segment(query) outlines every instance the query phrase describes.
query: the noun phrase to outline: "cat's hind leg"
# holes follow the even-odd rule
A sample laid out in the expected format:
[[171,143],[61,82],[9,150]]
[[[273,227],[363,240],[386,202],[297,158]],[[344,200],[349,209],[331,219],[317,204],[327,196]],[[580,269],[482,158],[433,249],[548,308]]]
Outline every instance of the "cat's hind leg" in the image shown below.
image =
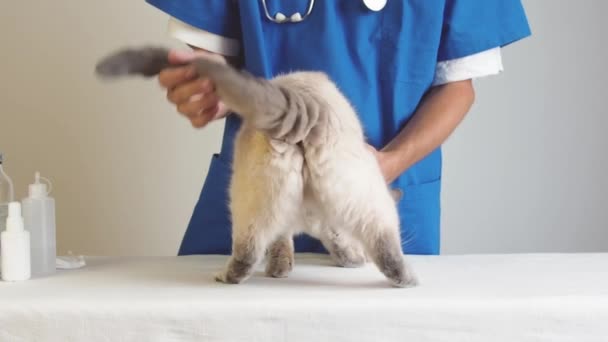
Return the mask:
[[401,246],[398,225],[388,223],[379,213],[374,217],[372,217],[359,233],[362,242],[366,247],[367,251],[371,258],[378,268],[391,282],[395,287],[413,287],[418,285],[418,281],[411,268],[407,263],[403,254]]
[[289,145],[276,145],[268,142],[264,136],[251,131],[242,131],[236,143],[230,190],[230,205],[232,228],[232,254],[225,271],[217,276],[216,280],[228,283],[241,283],[251,276],[255,267],[262,261],[267,249],[276,247],[278,255],[285,256],[278,259],[273,274],[277,276],[284,276],[293,265],[292,254],[293,247],[286,241],[273,245],[280,236],[289,235],[295,218],[300,214],[302,198],[302,170],[303,158],[299,149]]
[[[369,183],[349,181],[348,177],[341,175],[329,178],[319,179],[315,182],[316,192],[325,214],[327,220],[326,227],[334,227],[340,234],[329,235],[330,239],[326,244],[337,260],[349,260],[338,254],[348,252],[349,242],[341,242],[342,238],[352,237],[363,246],[367,256],[390,281],[395,287],[412,287],[418,283],[412,269],[406,264],[401,245],[399,216],[394,200],[386,189],[383,177],[376,173],[369,177]],[[346,193],[343,189],[350,189]],[[331,248],[337,246],[342,248]]]
[[267,243],[262,235],[258,233],[260,229],[252,225],[247,227],[234,227],[238,232],[233,235],[232,254],[224,270],[215,276],[216,281],[232,284],[237,284],[241,283],[250,277],[256,266],[263,258]]
[[274,242],[273,242],[267,252],[268,261],[267,262],[265,274],[270,277],[277,278],[283,278],[288,276],[292,269],[294,264],[294,250],[293,237],[290,235],[282,235]]
[[327,220],[323,208],[319,206],[316,198],[312,195],[313,191],[309,186],[305,190],[303,211],[304,215],[303,221],[304,225],[304,232],[320,241],[329,254],[336,266],[350,268],[363,266],[367,261],[364,248],[358,240],[352,236],[352,232],[348,232],[343,229],[339,229],[331,224],[331,220]]

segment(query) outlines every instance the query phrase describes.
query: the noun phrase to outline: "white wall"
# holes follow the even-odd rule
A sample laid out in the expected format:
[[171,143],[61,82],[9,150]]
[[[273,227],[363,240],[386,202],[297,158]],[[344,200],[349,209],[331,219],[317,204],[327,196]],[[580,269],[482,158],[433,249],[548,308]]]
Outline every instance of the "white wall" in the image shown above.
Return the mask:
[[182,46],[166,37],[166,16],[141,1],[64,0],[60,1],[13,1],[3,4],[0,39],[3,43],[0,71],[1,120],[0,125],[0,150],[5,151],[8,173],[12,175],[20,196],[25,194],[26,187],[37,170],[54,181],[58,210],[58,250],[63,253],[70,249],[76,253],[122,255],[175,255],[207,170],[209,155],[220,146],[221,122],[204,131],[196,131],[170,107],[155,80],[126,81],[109,85],[98,82],[93,73],[94,65],[99,57],[123,45],[153,43],[174,46]]
[[532,37],[504,50],[505,73],[499,77],[477,82],[477,103],[467,119],[445,147],[443,210],[443,252],[448,253],[477,252],[608,251],[608,178],[608,134],[608,113],[606,106],[608,48],[604,18],[608,10],[608,2],[603,0],[572,1],[568,0],[537,1],[524,0],[533,33]]
[[[0,150],[6,154],[7,170],[15,182],[21,198],[36,169],[53,180],[58,207],[58,246],[60,254],[69,250],[90,255],[175,255],[207,170],[210,155],[220,147],[222,122],[201,131],[193,130],[166,101],[155,81],[132,80],[109,85],[97,82],[92,71],[97,58],[122,45],[149,43],[180,46],[165,35],[166,16],[141,1],[66,0],[62,1],[12,1],[2,6],[0,25],[1,56],[0,71]],[[608,190],[604,175],[608,169],[605,131],[608,121],[603,105],[606,52],[602,22],[608,6],[603,0],[541,2],[525,1],[535,36],[504,51],[505,72],[502,76],[478,82],[478,102],[470,115],[445,148],[443,211],[443,249],[445,253],[541,251],[608,251],[607,213],[604,195]]]

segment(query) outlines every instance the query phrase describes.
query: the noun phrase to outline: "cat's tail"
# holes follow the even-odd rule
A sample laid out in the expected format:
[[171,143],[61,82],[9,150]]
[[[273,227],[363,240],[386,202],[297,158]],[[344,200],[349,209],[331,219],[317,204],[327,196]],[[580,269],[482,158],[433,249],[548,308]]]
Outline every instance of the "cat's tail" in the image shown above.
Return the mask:
[[[317,106],[308,106],[304,97],[296,92],[281,88],[276,84],[261,77],[257,77],[243,70],[239,70],[228,64],[202,57],[186,64],[194,66],[199,76],[211,79],[222,102],[227,106],[229,110],[249,121],[254,127],[266,133],[273,138],[295,143],[302,140],[316,123],[319,115]],[[169,63],[169,49],[148,46],[141,48],[128,48],[120,50],[102,59],[96,66],[97,75],[106,79],[110,79],[131,76],[138,76],[151,77],[157,75],[165,68],[175,67],[176,65]]]
[[[219,96],[226,106],[240,116],[251,119],[256,127],[263,130],[270,130],[277,127],[288,112],[288,102],[285,94],[275,85],[265,79],[253,76],[245,71],[239,70],[227,64],[211,60],[207,58],[200,58],[188,64],[195,66],[199,76],[210,78],[215,84]],[[105,79],[112,79],[129,76],[139,76],[150,77],[158,75],[163,69],[176,66],[168,62],[169,49],[158,47],[146,46],[139,48],[126,48],[117,51],[100,60],[95,69],[97,75]]]
[[172,66],[169,62],[169,49],[158,47],[147,46],[147,47],[132,49],[130,48],[122,49],[105,57],[98,62],[95,69],[96,74],[101,77],[106,79],[115,78],[126,76],[137,76],[152,77],[157,75],[164,69]]
[[281,123],[288,110],[287,94],[276,85],[266,79],[255,76],[243,70],[239,70],[229,65],[204,58],[196,60],[193,63],[200,76],[211,79],[215,86],[216,91],[223,103],[238,115],[251,120],[255,127],[262,130],[272,130]]

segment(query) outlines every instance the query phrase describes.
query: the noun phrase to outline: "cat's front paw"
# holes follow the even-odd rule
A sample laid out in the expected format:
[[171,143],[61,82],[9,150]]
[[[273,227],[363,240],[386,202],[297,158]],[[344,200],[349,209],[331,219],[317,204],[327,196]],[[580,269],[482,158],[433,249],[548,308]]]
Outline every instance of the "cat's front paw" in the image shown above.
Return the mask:
[[289,256],[284,256],[274,257],[270,259],[267,265],[265,274],[269,277],[278,278],[286,278],[293,268],[293,255]]
[[239,281],[233,277],[230,277],[228,272],[224,271],[217,273],[214,277],[214,278],[216,282],[220,282],[226,284],[237,284],[241,282]]
[[356,268],[364,266],[368,262],[366,254],[363,249],[358,246],[346,246],[341,248],[337,248],[333,251],[332,256],[338,267],[352,268]]
[[217,282],[226,283],[226,276],[225,272],[221,271],[223,272],[219,272],[214,275],[214,280]]

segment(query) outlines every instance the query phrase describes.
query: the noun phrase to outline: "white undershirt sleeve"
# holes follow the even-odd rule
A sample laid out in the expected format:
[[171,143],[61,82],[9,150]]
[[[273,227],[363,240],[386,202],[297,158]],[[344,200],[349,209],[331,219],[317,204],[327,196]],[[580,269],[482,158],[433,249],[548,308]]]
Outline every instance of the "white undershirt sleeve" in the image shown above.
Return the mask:
[[169,35],[187,44],[212,52],[226,56],[234,56],[238,55],[240,47],[239,41],[237,40],[225,37],[194,27],[175,18],[171,17],[168,24],[168,31]]
[[474,79],[497,74],[503,71],[503,66],[502,62],[501,49],[499,47],[461,58],[439,62],[436,67],[435,77],[433,82],[433,86],[470,79]]

